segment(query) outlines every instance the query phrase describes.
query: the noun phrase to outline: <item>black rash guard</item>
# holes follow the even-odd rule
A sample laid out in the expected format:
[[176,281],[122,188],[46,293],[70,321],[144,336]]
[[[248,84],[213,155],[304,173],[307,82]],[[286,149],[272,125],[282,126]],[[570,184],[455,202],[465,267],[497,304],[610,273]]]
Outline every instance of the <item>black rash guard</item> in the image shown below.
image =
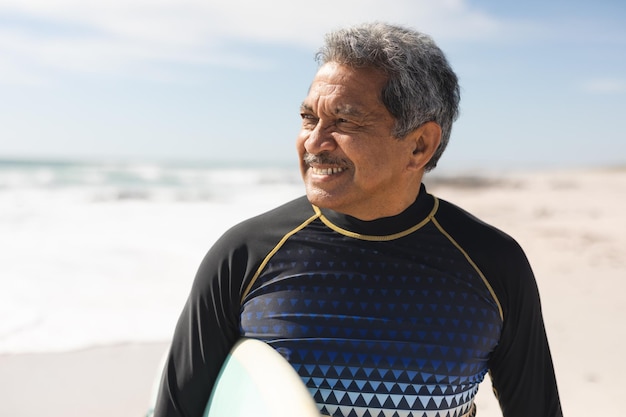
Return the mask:
[[209,251],[200,267],[174,335],[155,410],[155,417],[201,416],[218,373],[231,347],[241,336],[261,339],[276,349],[296,368],[324,416],[353,416],[460,417],[475,414],[474,397],[485,374],[489,371],[504,417],[559,417],[562,413],[535,280],[522,248],[510,237],[460,209],[427,193],[423,185],[416,202],[400,215],[365,222],[346,215],[312,206],[305,197],[243,222],[226,232]]

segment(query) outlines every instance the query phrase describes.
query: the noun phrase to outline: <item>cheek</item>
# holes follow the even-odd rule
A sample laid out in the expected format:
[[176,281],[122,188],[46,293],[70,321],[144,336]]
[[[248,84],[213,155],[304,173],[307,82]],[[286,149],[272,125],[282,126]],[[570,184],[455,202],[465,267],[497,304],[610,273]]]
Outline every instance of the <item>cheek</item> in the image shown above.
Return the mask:
[[296,138],[295,143],[295,147],[299,155],[303,155],[305,151],[304,145],[305,141],[305,139],[301,132],[299,133]]
[[354,162],[356,166],[364,171],[377,170],[383,170],[388,167],[389,162],[387,152],[379,147],[363,146],[356,143],[355,146],[345,150],[346,155]]
[[382,149],[379,147],[368,152],[361,153],[359,156],[358,163],[354,164],[358,167],[357,173],[362,176],[370,179],[375,182],[384,181],[398,174],[398,172],[402,170],[402,155],[397,153],[391,152],[387,149]]
[[297,148],[300,150],[301,149],[305,150],[305,144],[310,135],[310,131],[308,131],[304,129],[300,129],[297,134],[295,143]]

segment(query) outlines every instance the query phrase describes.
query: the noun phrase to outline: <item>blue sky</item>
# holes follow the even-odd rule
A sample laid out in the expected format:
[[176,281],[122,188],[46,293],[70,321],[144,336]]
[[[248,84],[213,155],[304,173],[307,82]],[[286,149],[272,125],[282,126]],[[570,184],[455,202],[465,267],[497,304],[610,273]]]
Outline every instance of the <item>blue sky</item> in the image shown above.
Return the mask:
[[626,164],[626,138],[623,125],[626,107],[626,1],[597,1],[363,0],[300,2],[293,0],[262,1],[244,0],[0,0],[0,158],[89,158],[93,159],[251,161],[262,163],[292,163],[295,159],[294,141],[299,127],[298,107],[317,68],[313,56],[327,30],[363,21],[380,20],[409,26],[431,34],[446,53],[462,84],[461,116],[453,129],[451,143],[440,164],[441,169],[483,169],[588,166]]

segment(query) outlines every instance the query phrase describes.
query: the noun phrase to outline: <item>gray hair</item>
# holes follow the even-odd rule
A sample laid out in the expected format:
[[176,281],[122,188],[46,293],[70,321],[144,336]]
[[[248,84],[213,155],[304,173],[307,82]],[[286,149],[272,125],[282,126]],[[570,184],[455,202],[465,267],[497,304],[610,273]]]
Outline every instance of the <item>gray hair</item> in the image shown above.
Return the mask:
[[440,125],[442,132],[440,145],[425,168],[428,172],[435,167],[449,141],[452,125],[458,116],[459,111],[460,91],[457,77],[451,68],[443,52],[428,35],[402,27],[381,23],[368,23],[328,33],[325,38],[325,43],[316,54],[316,61],[321,65],[330,62],[334,62],[356,68],[375,68],[383,71],[388,77],[388,81],[382,92],[381,101],[396,120],[393,135],[398,138],[403,138],[426,122],[433,121]]

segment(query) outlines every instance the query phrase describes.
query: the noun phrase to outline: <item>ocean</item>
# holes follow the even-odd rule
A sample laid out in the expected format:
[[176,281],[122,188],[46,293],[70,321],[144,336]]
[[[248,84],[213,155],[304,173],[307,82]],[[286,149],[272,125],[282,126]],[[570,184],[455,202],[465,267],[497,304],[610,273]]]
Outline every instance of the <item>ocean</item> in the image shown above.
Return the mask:
[[0,160],[0,354],[67,351],[96,346],[169,340],[198,266],[207,250],[220,235],[235,223],[303,194],[304,190],[295,166],[262,166],[240,163],[190,163]]

